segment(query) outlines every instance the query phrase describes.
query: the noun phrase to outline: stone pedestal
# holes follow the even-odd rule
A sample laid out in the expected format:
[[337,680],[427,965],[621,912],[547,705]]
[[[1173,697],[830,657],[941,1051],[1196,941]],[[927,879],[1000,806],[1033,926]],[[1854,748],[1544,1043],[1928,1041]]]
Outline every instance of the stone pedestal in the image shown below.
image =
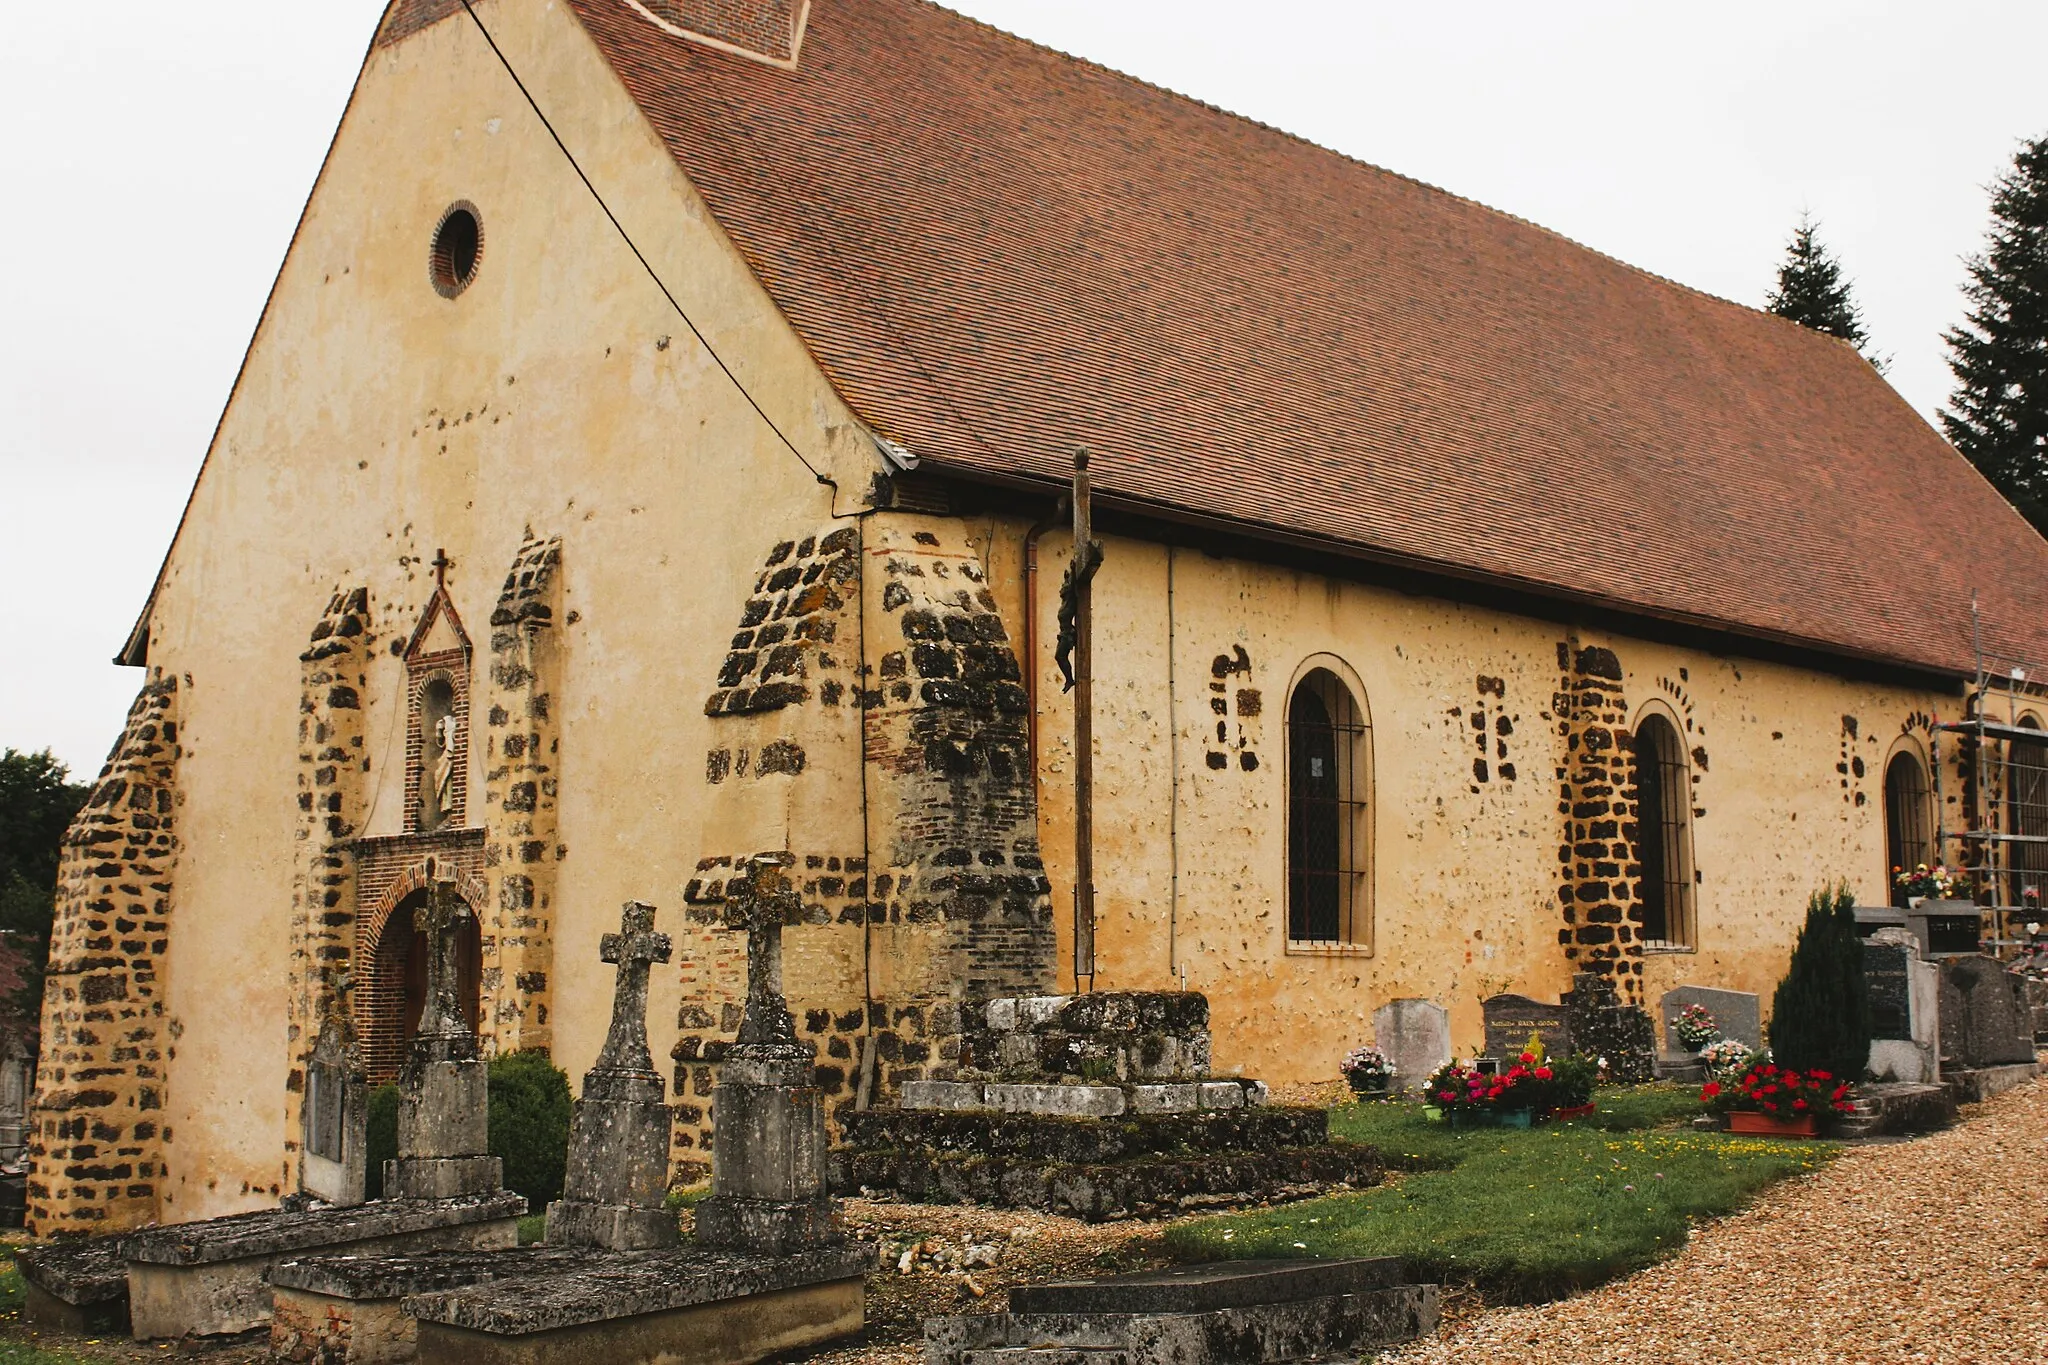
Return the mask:
[[398,1158],[385,1163],[384,1194],[389,1199],[444,1199],[491,1193],[502,1188],[502,1160],[488,1154],[487,1064],[475,1056],[434,1060],[415,1059],[402,1075],[398,1125]]
[[727,1053],[713,1098],[718,1125],[713,1164],[713,1194],[695,1209],[696,1240],[707,1246],[775,1255],[840,1240],[825,1179],[826,1141],[822,1093],[812,1084],[815,1050],[805,1043],[738,1044]]

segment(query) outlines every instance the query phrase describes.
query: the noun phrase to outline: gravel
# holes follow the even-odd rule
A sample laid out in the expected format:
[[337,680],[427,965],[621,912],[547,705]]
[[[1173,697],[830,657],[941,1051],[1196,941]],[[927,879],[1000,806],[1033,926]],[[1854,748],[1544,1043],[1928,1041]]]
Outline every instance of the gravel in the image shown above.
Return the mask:
[[2019,1361],[2048,1359],[2048,1084],[2037,1083],[1965,1110],[1964,1123],[1923,1140],[1852,1148],[1817,1173],[1771,1188],[1748,1210],[1698,1229],[1677,1258],[1578,1297],[1538,1307],[1487,1312],[1448,1323],[1437,1338],[1381,1356],[1384,1365],[1433,1365],[1437,1362],[1717,1362],[1893,1363]]

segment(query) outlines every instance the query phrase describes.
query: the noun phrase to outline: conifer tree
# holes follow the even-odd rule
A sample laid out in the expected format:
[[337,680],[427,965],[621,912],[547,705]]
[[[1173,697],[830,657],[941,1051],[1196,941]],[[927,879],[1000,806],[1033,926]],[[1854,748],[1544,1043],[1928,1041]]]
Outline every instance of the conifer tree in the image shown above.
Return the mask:
[[2048,535],[2048,135],[2023,143],[2011,171],[1997,182],[1992,199],[1993,223],[1985,252],[1968,260],[1966,323],[1944,334],[1957,387],[1942,418],[1949,439],[2037,529]]
[[1810,217],[1803,214],[1779,269],[1777,286],[1767,295],[1767,310],[1801,325],[1849,341],[1881,372],[1888,362],[1867,351],[1869,337],[1840,264],[1817,239],[1817,226]]
[[1769,1035],[1774,1059],[1779,1065],[1805,1070],[1819,1067],[1848,1082],[1861,1079],[1867,1067],[1872,1028],[1864,973],[1863,950],[1855,925],[1853,896],[1844,884],[1831,892],[1822,888],[1811,895],[1807,915],[1786,975],[1775,991]]

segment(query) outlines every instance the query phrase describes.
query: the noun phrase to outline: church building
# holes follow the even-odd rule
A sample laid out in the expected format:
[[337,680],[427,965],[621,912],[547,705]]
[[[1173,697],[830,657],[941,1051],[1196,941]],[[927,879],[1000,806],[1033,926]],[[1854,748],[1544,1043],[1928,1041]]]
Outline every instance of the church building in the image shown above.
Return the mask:
[[[626,900],[650,901],[677,950],[651,985],[650,1032],[669,1073],[678,1173],[707,1159],[715,1063],[739,1023],[745,940],[722,923],[726,884],[756,854],[786,855],[806,920],[784,935],[790,1001],[832,1107],[879,1103],[958,1060],[958,1001],[1028,993],[1185,987],[1212,1001],[1215,1069],[1283,1082],[1328,1077],[1392,998],[1447,1006],[1460,1052],[1478,1046],[1481,998],[1506,990],[1551,997],[1589,970],[1646,1004],[1680,982],[1769,993],[1816,887],[1844,881],[1869,903],[1957,831],[2021,819],[1975,787],[1953,722],[1986,705],[2016,732],[2048,715],[2048,692],[2006,659],[2048,658],[2048,547],[1848,344],[1638,270],[1516,218],[915,0],[395,0],[382,20],[159,574],[116,662],[137,670],[137,701],[66,847],[29,1144],[34,1230],[104,1231],[267,1207],[298,1188],[306,1060],[322,1017],[350,1013],[375,1082],[395,1074],[422,1005],[424,948],[412,922],[432,880],[453,878],[466,915],[461,992],[488,1052],[542,1048],[578,1077],[602,1044],[612,993],[598,943]],[[1076,922],[1074,705],[1058,660],[1076,450],[1087,449],[1101,562],[1092,584],[1093,919]]]

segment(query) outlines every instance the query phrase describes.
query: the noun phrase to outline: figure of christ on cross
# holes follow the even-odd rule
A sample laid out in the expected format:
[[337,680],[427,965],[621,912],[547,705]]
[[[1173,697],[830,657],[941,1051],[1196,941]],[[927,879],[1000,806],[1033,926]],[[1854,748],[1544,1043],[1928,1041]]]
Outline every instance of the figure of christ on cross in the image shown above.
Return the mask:
[[426,904],[414,910],[414,928],[424,935],[428,952],[424,1003],[416,1035],[421,1038],[471,1037],[471,1031],[457,997],[459,934],[462,921],[472,913],[465,901],[457,894],[453,878],[443,879],[436,864],[430,859],[428,867]]
[[601,960],[617,966],[613,1013],[606,1041],[594,1069],[653,1073],[654,1066],[647,1035],[646,1016],[650,965],[671,961],[672,941],[668,935],[654,931],[655,906],[632,900],[623,905],[619,931],[601,937]]
[[726,927],[748,931],[748,993],[738,1044],[797,1044],[796,1031],[783,994],[781,959],[781,930],[787,924],[800,922],[801,899],[787,881],[787,855],[758,855],[748,861],[748,876],[728,884],[724,913]]

